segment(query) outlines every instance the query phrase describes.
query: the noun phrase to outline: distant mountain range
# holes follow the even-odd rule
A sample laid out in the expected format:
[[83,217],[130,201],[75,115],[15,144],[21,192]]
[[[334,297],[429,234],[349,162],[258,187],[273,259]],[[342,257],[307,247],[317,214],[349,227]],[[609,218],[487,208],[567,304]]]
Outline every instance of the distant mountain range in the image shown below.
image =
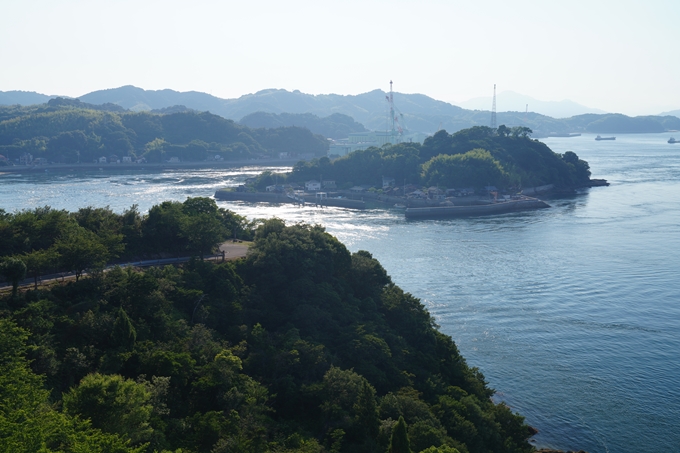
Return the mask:
[[50,96],[34,92],[22,91],[5,91],[7,92],[0,91],[0,105],[30,105],[47,103],[50,99],[58,97],[56,96]]
[[[608,112],[598,109],[584,106],[570,100],[554,101],[541,101],[531,97],[511,91],[505,91],[498,94],[496,101],[497,110],[503,112],[524,112],[528,105],[529,111],[538,113],[555,118],[568,118],[574,116],[591,113],[603,114]],[[474,110],[490,110],[493,101],[492,97],[477,97],[457,104],[464,108]]]
[[666,116],[670,115],[671,116],[675,116],[680,118],[680,108],[679,110],[675,110],[667,112],[661,113],[660,116]]
[[271,129],[281,127],[304,126],[315,134],[320,134],[327,138],[338,139],[346,138],[351,133],[368,131],[365,127],[349,116],[338,113],[322,118],[316,115],[310,113],[298,114],[284,113],[278,114],[262,112],[256,112],[246,116],[240,120],[240,124],[254,129],[261,128]]
[[[161,113],[186,110],[209,111],[214,114],[255,127],[273,128],[288,125],[302,126],[327,137],[336,138],[341,134],[361,131],[356,127],[363,126],[372,130],[385,130],[389,127],[386,97],[387,93],[379,89],[357,95],[313,95],[279,89],[268,89],[234,99],[223,99],[201,92],[179,92],[172,90],[146,90],[132,86],[124,86],[119,88],[96,91],[79,97],[81,102],[94,105],[113,104],[135,111],[152,111]],[[611,133],[660,132],[680,128],[680,111],[669,112],[663,116],[630,117],[617,114],[605,114],[600,110],[588,108],[569,101],[545,102],[511,92],[503,92],[497,96],[497,124],[504,124],[510,127],[523,126],[531,128],[535,137],[576,132]],[[491,118],[490,110],[491,98],[476,98],[463,104],[476,110],[465,109],[421,94],[394,93],[394,100],[402,123],[408,130],[429,133],[442,129],[452,132],[474,126],[489,126]],[[0,92],[0,104],[27,104],[43,103],[54,97],[28,92]],[[525,112],[526,103],[531,110],[551,111],[556,116],[571,115],[560,119],[533,111]],[[337,117],[329,118],[337,113],[351,118]]]

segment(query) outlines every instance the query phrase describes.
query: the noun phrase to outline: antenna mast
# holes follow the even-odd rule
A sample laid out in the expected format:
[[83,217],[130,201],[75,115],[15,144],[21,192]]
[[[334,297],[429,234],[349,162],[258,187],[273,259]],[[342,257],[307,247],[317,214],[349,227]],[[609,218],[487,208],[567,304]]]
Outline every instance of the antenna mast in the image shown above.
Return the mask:
[[394,136],[395,132],[394,109],[393,94],[393,87],[392,89],[393,83],[391,79],[390,81],[390,85],[389,104],[390,110],[391,128],[391,132]]
[[390,90],[389,94],[386,98],[389,108],[389,114],[388,127],[392,126],[391,127],[390,135],[392,144],[401,142],[404,131],[405,126],[404,125],[403,115],[394,105],[392,82],[390,80]]
[[496,110],[496,84],[494,84],[494,90],[492,107],[491,118],[491,126],[490,124],[491,129],[497,129]]

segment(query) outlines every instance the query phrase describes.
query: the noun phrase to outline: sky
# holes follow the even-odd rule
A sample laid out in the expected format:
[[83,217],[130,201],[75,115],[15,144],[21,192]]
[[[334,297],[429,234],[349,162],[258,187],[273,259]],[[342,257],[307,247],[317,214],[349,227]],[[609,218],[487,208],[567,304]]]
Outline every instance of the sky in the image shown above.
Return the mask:
[[680,109],[680,0],[341,0],[194,0],[190,1],[100,0],[0,0],[0,91],[19,90],[76,97],[97,90],[130,85],[153,90],[201,91],[223,98],[233,98],[273,87],[313,94],[358,94],[377,89],[389,90],[389,81],[393,80],[395,92],[419,93],[454,104],[473,98],[492,95],[495,83],[499,92],[509,90],[544,101],[571,100],[585,106],[634,116]]

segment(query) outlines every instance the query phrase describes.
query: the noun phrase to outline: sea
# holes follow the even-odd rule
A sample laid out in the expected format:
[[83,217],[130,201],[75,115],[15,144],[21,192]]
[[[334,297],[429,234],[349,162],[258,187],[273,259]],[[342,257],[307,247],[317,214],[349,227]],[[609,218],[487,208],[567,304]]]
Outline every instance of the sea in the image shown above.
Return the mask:
[[[541,139],[556,152],[573,151],[589,163],[594,178],[606,178],[612,185],[582,190],[575,195],[547,199],[550,209],[478,218],[406,221],[403,211],[374,206],[363,211],[236,202],[217,203],[251,219],[278,217],[290,222],[321,224],[352,251],[367,250],[382,263],[396,284],[420,299],[434,316],[442,331],[452,337],[469,364],[480,369],[495,392],[495,401],[503,401],[540,432],[531,440],[535,446],[603,453],[680,452],[680,144],[667,144],[670,134],[621,134],[613,141],[594,141],[594,135]],[[213,195],[217,188],[236,185],[266,169],[282,169],[254,165],[232,169],[163,171],[148,169],[122,171],[108,166],[100,170],[27,174],[15,173],[0,175],[0,208],[10,212],[44,206],[73,211],[86,206],[108,206],[119,213],[135,204],[143,212],[163,201]]]

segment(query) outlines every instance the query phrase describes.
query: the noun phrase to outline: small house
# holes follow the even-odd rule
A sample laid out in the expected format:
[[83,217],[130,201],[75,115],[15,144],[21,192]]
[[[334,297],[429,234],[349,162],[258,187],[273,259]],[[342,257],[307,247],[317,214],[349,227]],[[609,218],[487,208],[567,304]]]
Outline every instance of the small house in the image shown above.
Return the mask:
[[124,164],[125,163],[131,163],[132,161],[132,157],[130,156],[123,156],[122,160]]
[[104,164],[107,163],[107,158],[103,156],[99,158],[98,161],[100,164]]
[[382,188],[385,189],[386,189],[395,185],[395,180],[396,179],[383,176],[382,179]]
[[321,190],[321,183],[318,181],[314,180],[310,180],[305,183],[305,190],[308,191],[317,191]]
[[32,163],[33,159],[33,158],[32,154],[28,153],[24,153],[20,158],[19,160],[20,164],[24,165],[28,165]]

